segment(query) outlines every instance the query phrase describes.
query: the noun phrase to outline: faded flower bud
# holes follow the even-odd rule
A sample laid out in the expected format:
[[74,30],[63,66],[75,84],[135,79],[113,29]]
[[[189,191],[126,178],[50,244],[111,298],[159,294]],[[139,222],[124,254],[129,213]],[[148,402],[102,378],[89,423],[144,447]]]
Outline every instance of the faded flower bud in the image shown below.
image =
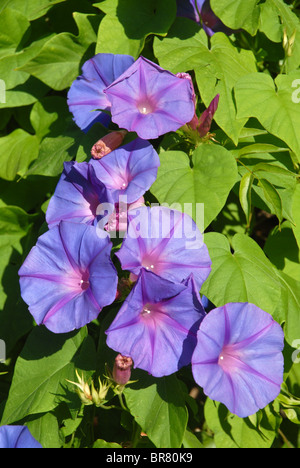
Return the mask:
[[100,159],[108,154],[113,151],[121,145],[127,133],[127,130],[120,130],[109,133],[102,138],[92,147],[91,154],[94,159]]
[[131,376],[131,370],[133,363],[132,359],[130,357],[126,357],[120,354],[115,358],[115,361],[113,369],[113,379],[117,384],[122,386],[126,385],[129,381]]

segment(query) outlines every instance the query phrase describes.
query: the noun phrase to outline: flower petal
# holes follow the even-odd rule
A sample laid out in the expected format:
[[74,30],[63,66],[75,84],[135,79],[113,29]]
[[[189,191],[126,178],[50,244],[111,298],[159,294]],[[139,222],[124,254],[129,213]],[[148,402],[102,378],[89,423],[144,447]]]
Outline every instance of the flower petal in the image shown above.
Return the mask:
[[97,122],[101,122],[104,126],[108,126],[111,120],[109,115],[103,111],[110,111],[110,103],[103,91],[110,84],[128,68],[134,61],[133,57],[126,55],[102,54],[98,54],[86,62],[82,68],[82,75],[77,78],[73,83],[68,94],[68,103],[70,111],[73,115],[76,123],[82,130],[87,131]]

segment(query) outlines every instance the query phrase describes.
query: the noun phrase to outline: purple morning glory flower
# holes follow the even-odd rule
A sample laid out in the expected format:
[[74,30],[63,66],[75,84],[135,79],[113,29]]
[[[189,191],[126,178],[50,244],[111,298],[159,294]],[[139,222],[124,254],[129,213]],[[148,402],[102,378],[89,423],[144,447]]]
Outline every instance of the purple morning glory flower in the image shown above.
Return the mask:
[[142,207],[128,212],[128,227],[127,234],[120,249],[116,254],[120,260],[123,270],[128,270],[137,277],[143,267],[171,281],[180,283],[192,273],[199,290],[211,271],[211,260],[206,246],[203,241],[203,237],[192,218],[186,214],[161,206],[150,207]]
[[[114,208],[114,202],[111,193],[105,186],[96,176],[94,169],[91,164],[85,162],[79,163],[71,161],[64,163],[64,170],[61,176],[54,193],[49,203],[46,214],[46,220],[50,229],[62,220],[96,225],[106,213],[108,215],[112,213]],[[105,207],[105,210],[101,208],[101,206]]]
[[172,374],[184,366],[190,364],[192,354],[196,344],[196,336],[199,325],[205,314],[192,274],[184,284],[173,283],[152,273],[142,269],[137,282],[118,313],[112,324],[106,332],[108,346],[120,353],[133,359],[135,368],[141,368],[156,377],[160,377]]
[[283,378],[283,358],[282,351],[284,343],[284,336],[280,325],[267,313],[252,304],[244,303],[232,303],[210,311],[201,324],[198,333],[198,342],[192,357],[192,370],[195,380],[203,389],[207,396],[226,405],[229,411],[243,418],[253,414],[266,406],[279,395]]
[[99,160],[91,160],[90,163],[92,165],[99,180],[101,180],[110,191],[116,203],[118,202],[120,197],[126,197],[127,203],[130,204],[138,200],[151,186],[155,182],[157,175],[157,170],[160,164],[160,160],[157,153],[149,142],[138,138],[131,142],[113,151]]
[[188,80],[183,80],[141,56],[128,70],[109,86],[105,89],[105,93],[111,104],[112,121],[120,126],[132,132],[136,132],[141,139],[155,139],[162,135],[171,131],[175,131],[188,122],[193,118],[194,112],[193,91]]
[[29,448],[43,448],[41,444],[32,436],[28,428],[25,426],[11,425],[13,426],[5,425],[0,427],[0,448],[22,448],[20,449]]
[[111,304],[116,296],[118,276],[110,256],[112,246],[108,234],[98,237],[96,227],[83,224],[72,223],[64,221],[39,237],[37,244],[33,247],[19,271],[22,298],[28,305],[30,311],[38,325],[42,324],[55,333],[65,333],[82,327],[96,318],[103,307]]
[[209,37],[218,32],[223,32],[228,35],[232,34],[234,32],[224,25],[220,19],[216,16],[211,8],[210,4],[210,0],[177,0],[177,15],[189,18],[199,23],[202,22],[203,28]]
[[68,94],[68,103],[70,111],[73,115],[76,123],[83,131],[88,131],[94,123],[98,122],[107,127],[111,121],[110,115],[107,114],[110,110],[110,103],[103,91],[108,86],[120,76],[125,70],[131,66],[134,61],[133,57],[127,55],[99,54],[84,63],[82,69],[82,75],[77,78],[72,84]]

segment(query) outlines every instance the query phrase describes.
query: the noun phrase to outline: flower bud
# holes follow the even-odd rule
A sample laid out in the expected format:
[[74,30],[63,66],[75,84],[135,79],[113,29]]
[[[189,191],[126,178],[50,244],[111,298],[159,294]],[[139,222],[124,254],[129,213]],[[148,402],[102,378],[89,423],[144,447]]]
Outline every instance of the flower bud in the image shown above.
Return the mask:
[[120,354],[115,358],[115,361],[113,369],[113,378],[115,382],[119,385],[126,385],[130,379],[131,375],[131,370],[133,363],[132,359],[130,357],[126,357]]
[[217,95],[213,100],[209,106],[203,113],[200,117],[199,122],[198,128],[197,129],[199,133],[202,138],[206,135],[207,135],[210,130],[212,122],[213,119],[218,107],[220,95]]
[[113,151],[121,145],[127,133],[127,130],[121,130],[115,131],[110,133],[106,135],[95,144],[92,148],[91,153],[93,159],[100,159],[108,154]]

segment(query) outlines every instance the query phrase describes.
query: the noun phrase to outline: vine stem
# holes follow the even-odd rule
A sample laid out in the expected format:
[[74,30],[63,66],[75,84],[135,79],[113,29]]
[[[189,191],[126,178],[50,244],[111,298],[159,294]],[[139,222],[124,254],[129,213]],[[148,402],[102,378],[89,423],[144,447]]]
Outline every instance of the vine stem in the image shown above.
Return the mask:
[[129,412],[129,411],[125,404],[124,403],[122,393],[118,394],[118,395],[121,407],[124,411]]
[[291,444],[287,438],[281,430],[279,427],[278,432],[279,434],[283,440],[289,448],[294,448],[292,444]]

